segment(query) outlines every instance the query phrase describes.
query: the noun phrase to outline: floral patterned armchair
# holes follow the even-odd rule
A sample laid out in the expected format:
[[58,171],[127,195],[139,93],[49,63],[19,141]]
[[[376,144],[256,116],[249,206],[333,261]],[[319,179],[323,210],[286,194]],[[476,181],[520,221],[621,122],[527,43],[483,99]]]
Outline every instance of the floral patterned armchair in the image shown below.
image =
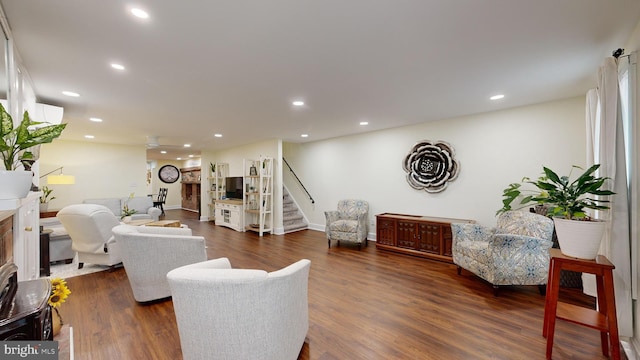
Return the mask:
[[[452,223],[451,227],[453,239],[452,250],[454,263],[458,266],[458,275],[463,268],[493,284],[496,296],[499,285],[546,285],[550,261],[549,250],[553,246],[552,238],[554,226],[552,220],[547,217],[537,214],[519,211],[509,211],[499,215],[496,228],[473,224]],[[543,293],[543,287],[539,288]]]
[[361,200],[340,200],[338,204],[337,210],[331,211],[325,211],[326,223],[325,231],[327,236],[329,249],[331,245],[331,240],[337,240],[339,245],[341,240],[351,242],[357,243],[360,250],[363,243],[367,247],[368,221],[368,215],[369,207],[368,202]]

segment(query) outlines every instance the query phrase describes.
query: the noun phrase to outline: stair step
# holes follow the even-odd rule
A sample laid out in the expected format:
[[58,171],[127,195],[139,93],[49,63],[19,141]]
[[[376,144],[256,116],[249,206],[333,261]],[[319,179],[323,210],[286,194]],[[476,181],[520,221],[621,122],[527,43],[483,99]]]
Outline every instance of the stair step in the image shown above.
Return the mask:
[[287,233],[303,230],[307,229],[309,225],[305,224],[296,224],[298,225],[293,225],[289,226],[285,225],[284,228],[284,232]]
[[303,216],[299,213],[295,212],[297,213],[289,214],[283,214],[283,221],[285,221],[298,220],[303,221]]

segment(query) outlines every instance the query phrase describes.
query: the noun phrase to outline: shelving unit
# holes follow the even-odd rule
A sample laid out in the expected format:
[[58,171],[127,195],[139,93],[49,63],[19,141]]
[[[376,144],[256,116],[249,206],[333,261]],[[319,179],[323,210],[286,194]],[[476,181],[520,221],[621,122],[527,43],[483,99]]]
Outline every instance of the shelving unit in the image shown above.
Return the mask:
[[274,163],[273,158],[267,157],[262,157],[258,160],[245,159],[244,164],[244,189],[243,204],[245,215],[245,230],[258,232],[261,237],[266,232],[273,232],[273,171]]
[[216,201],[224,199],[226,192],[226,185],[225,180],[228,175],[229,167],[227,163],[215,163],[215,172],[211,174],[208,178],[210,186],[207,191],[209,199],[208,203],[209,211],[209,221],[215,221],[215,207]]

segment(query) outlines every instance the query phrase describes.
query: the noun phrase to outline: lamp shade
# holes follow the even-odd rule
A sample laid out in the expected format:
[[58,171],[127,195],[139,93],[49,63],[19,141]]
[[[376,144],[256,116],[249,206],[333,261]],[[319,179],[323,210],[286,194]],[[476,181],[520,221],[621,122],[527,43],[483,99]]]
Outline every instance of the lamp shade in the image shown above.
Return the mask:
[[47,183],[50,184],[62,185],[65,184],[75,184],[75,177],[71,175],[65,175],[59,174],[61,175],[51,175],[47,176]]

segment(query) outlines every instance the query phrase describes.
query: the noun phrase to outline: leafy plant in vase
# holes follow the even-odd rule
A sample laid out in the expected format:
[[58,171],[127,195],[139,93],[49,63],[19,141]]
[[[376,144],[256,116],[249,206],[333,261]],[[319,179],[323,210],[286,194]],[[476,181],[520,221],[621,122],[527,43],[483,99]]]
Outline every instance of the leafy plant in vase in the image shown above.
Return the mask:
[[[605,228],[606,222],[591,219],[587,214],[586,209],[601,210],[607,210],[609,201],[605,198],[596,198],[596,196],[607,196],[614,195],[614,192],[603,188],[609,177],[597,177],[593,175],[601,165],[595,164],[578,176],[575,180],[571,181],[571,173],[567,176],[561,176],[547,167],[543,167],[544,175],[534,181],[526,177],[522,179],[521,183],[511,183],[503,192],[503,207],[497,213],[513,210],[511,205],[518,198],[522,198],[519,203],[519,209],[535,204],[545,206],[547,210],[547,215],[553,218],[562,253],[568,256],[587,259],[592,259],[596,257]],[[533,185],[533,189],[522,189],[525,184]],[[572,169],[582,169],[574,165]]]
[[47,187],[48,186],[43,186],[41,190],[43,193],[40,197],[40,212],[46,212],[48,209],[48,202],[52,200],[56,199],[56,197],[52,195],[53,190]]
[[55,139],[59,137],[67,124],[49,125],[40,126],[46,123],[32,121],[27,111],[25,111],[21,122],[16,128],[11,116],[6,110],[2,104],[0,104],[0,156],[4,165],[5,170],[0,170],[0,199],[4,199],[21,198],[26,196],[31,186],[32,176],[31,171],[18,170],[19,164],[32,164],[37,158],[30,149],[45,143],[50,143]]
[[125,223],[130,221],[133,214],[137,213],[138,212],[134,209],[130,209],[128,205],[128,202],[135,196],[132,192],[124,203],[123,207],[121,211],[121,221],[122,219]]

